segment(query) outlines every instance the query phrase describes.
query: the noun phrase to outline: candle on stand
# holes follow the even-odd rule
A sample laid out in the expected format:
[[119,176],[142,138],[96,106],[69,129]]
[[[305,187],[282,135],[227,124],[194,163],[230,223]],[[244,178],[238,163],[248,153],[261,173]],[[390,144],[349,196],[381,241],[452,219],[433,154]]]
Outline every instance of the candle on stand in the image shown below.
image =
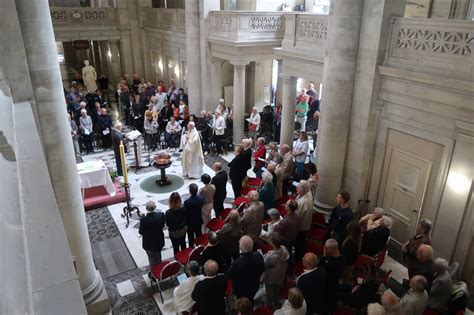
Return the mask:
[[122,166],[122,170],[124,182],[124,184],[127,184],[128,182],[127,168],[126,163],[125,156],[125,152],[123,143],[121,142],[119,147],[120,149],[120,157]]

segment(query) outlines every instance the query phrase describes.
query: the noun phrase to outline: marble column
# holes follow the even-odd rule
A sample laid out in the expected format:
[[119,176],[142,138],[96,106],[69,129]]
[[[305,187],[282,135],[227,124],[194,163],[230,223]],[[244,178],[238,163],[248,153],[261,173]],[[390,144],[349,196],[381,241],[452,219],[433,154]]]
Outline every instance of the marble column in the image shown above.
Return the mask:
[[283,82],[281,77],[282,73],[282,61],[280,58],[278,61],[278,62],[277,84],[276,85],[276,96],[275,100],[276,104],[281,103],[282,101],[282,96]]
[[185,0],[185,7],[186,29],[186,60],[187,72],[186,83],[188,88],[189,102],[189,109],[192,114],[198,114],[204,104],[201,104],[202,100],[201,93],[201,59],[200,36],[199,5],[199,1],[193,0]]
[[282,83],[282,110],[281,123],[280,140],[280,144],[287,144],[291,147],[293,146],[295,126],[295,118],[296,96],[296,85],[297,79],[296,77],[280,75],[279,79]]
[[27,60],[34,94],[34,101],[33,105],[37,111],[37,123],[57,204],[58,205],[75,265],[79,282],[83,296],[89,312],[107,312],[109,306],[108,297],[99,273],[95,268],[93,260],[77,172],[69,125],[66,116],[66,111],[55,42],[49,7],[48,0],[16,0],[16,5],[25,47]]
[[357,62],[357,55],[359,40],[359,36],[364,0],[353,0],[350,7],[345,1],[337,0],[332,0],[329,17],[328,32],[328,39],[324,64],[322,100],[320,111],[321,112],[318,139],[318,171],[320,175],[320,180],[316,196],[316,204],[323,208],[332,208],[335,203],[335,198],[342,185],[342,179],[348,139],[348,133],[350,121],[355,73]]
[[218,58],[211,58],[211,79],[212,93],[211,91],[212,98],[210,103],[202,107],[208,111],[211,111],[215,109],[218,103],[220,98],[222,98],[222,66],[223,60]]
[[122,76],[122,71],[120,53],[120,42],[118,41],[111,41],[109,42],[110,52],[110,59],[107,52],[107,59],[109,63],[109,71],[108,76],[113,89],[115,89]]
[[233,99],[233,144],[240,144],[244,136],[244,129],[245,107],[245,88],[246,66],[250,62],[246,61],[231,61],[230,63],[234,66]]

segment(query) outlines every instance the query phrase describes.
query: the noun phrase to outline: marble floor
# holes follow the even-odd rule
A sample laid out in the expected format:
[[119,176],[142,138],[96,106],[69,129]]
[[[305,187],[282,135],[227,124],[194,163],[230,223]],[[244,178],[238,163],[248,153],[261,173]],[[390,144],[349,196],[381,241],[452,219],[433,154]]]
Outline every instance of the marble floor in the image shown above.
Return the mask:
[[[148,277],[148,261],[147,256],[141,245],[142,240],[138,233],[139,217],[135,214],[131,215],[129,228],[125,228],[126,222],[121,216],[124,203],[114,205],[89,211],[86,214],[93,254],[95,263],[103,278],[111,302],[113,314],[176,314],[172,301],[172,290],[178,283],[174,280],[162,283],[164,303],[162,301],[156,285],[152,286]],[[142,158],[142,164],[148,166],[137,171],[128,169],[129,180],[132,184],[131,191],[132,203],[145,213],[145,203],[149,200],[154,200],[157,205],[157,211],[166,211],[169,193],[153,194],[140,190],[140,183],[150,176],[156,175],[160,172],[149,165],[148,155],[144,154]],[[388,255],[381,269],[392,271],[392,277],[388,286],[398,287],[402,280],[407,278],[407,269],[396,260]],[[205,155],[204,173],[214,176],[212,165],[215,161],[221,161],[227,170],[227,164],[234,157],[231,153],[226,156],[217,156]],[[102,159],[109,168],[115,168],[114,151],[108,150],[103,152],[82,156],[83,161]],[[166,173],[181,176],[181,154],[176,151],[171,153],[172,157],[172,164]],[[184,179],[184,185],[177,190],[184,201],[189,196],[188,187],[190,183],[196,183],[200,188],[203,184],[198,180]],[[165,246],[162,253],[163,260],[173,257],[172,247],[166,230],[165,232]],[[228,197],[226,203],[229,207],[233,197],[230,182],[227,186]],[[127,165],[134,163],[134,156],[129,152],[126,157]],[[250,170],[248,176],[255,175]],[[157,153],[152,152],[151,156]]]

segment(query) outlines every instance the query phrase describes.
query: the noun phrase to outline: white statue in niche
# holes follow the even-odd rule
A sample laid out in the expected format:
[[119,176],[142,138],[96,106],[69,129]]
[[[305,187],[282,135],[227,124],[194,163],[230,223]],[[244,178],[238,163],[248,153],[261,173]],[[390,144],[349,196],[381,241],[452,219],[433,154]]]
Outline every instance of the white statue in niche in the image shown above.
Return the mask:
[[82,76],[84,81],[85,87],[89,92],[94,92],[98,89],[97,88],[96,82],[97,74],[93,66],[90,65],[88,60],[84,60],[84,65],[85,65],[82,69]]

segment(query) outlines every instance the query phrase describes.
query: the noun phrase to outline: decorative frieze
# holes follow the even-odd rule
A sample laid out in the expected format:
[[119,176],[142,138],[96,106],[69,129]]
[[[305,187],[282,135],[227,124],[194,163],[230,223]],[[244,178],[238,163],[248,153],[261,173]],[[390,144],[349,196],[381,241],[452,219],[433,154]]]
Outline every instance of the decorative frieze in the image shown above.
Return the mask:
[[81,24],[90,25],[90,24],[97,25],[118,25],[116,10],[115,8],[101,8],[61,7],[51,7],[50,9],[53,25]]
[[297,39],[308,40],[327,40],[328,32],[328,23],[327,18],[325,21],[319,20],[313,20],[305,19],[298,21],[297,34]]
[[280,31],[283,27],[283,21],[282,16],[251,16],[250,23],[250,29],[254,31]]

